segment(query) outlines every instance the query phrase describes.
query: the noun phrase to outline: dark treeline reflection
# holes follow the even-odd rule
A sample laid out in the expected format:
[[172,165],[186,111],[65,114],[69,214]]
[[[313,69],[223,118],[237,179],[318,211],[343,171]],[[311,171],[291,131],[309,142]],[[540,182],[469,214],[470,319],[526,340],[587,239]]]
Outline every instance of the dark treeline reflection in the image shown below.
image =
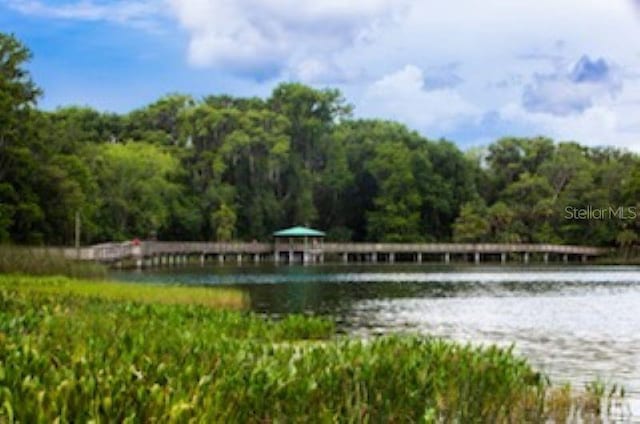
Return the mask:
[[[279,84],[268,98],[242,98],[220,95],[198,98],[174,93],[127,114],[104,113],[87,107],[70,106],[47,112],[35,108],[41,92],[24,69],[31,53],[14,36],[0,35],[0,165],[0,241],[28,244],[72,244],[77,213],[82,219],[82,243],[154,237],[164,240],[267,240],[272,230],[301,223],[326,230],[330,240],[383,241],[540,242],[620,246],[628,254],[637,242],[640,223],[634,212],[640,198],[640,158],[636,154],[611,148],[589,148],[574,142],[555,142],[547,138],[503,138],[484,148],[463,152],[450,140],[431,140],[393,121],[353,119],[351,107],[338,90],[313,88],[297,83]],[[569,209],[624,207],[623,216],[609,219],[568,219]]]
[[638,276],[635,268],[568,266],[553,267],[549,266],[541,267],[470,266],[408,265],[368,265],[350,266],[330,265],[310,267],[298,266],[193,267],[136,272],[113,272],[112,277],[127,281],[145,281],[203,286],[228,286],[242,289],[248,294],[251,310],[268,314],[303,313],[328,315],[340,322],[345,317],[353,318],[353,305],[368,301],[391,301],[395,299],[497,298],[511,298],[541,296],[561,296],[609,294],[638,289]]

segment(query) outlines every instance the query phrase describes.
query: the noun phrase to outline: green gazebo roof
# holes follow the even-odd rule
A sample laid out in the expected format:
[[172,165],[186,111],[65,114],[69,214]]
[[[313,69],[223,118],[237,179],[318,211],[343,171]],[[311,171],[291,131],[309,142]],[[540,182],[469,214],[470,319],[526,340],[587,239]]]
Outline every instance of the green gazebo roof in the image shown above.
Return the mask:
[[305,227],[298,226],[293,227],[277,231],[273,233],[273,236],[278,237],[324,237],[325,233],[321,231]]

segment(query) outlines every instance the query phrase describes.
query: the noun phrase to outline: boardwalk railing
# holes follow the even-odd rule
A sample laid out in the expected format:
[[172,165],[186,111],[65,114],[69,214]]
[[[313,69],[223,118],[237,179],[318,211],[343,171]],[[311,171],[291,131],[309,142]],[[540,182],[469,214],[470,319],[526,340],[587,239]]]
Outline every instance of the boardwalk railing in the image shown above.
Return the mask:
[[[81,248],[80,259],[102,262],[113,262],[127,259],[146,258],[157,256],[196,255],[216,255],[227,254],[231,255],[246,254],[270,254],[273,250],[272,245],[267,243],[254,243],[230,242],[226,243],[210,242],[143,242],[136,244],[129,242],[122,243],[108,243]],[[73,258],[77,257],[77,249],[69,248],[64,250],[65,257]]]
[[435,253],[474,253],[478,252],[482,254],[519,253],[549,253],[597,256],[607,253],[606,249],[588,246],[541,244],[496,244],[486,243],[470,244],[458,243],[395,243],[324,243],[324,253],[424,253],[428,254]]
[[453,255],[461,255],[465,258],[470,257],[477,263],[490,255],[499,255],[501,262],[505,263],[508,257],[521,256],[524,263],[528,263],[531,255],[540,255],[546,263],[550,260],[550,255],[562,258],[566,263],[570,257],[579,257],[584,262],[588,258],[607,254],[607,249],[589,246],[541,244],[449,243],[324,243],[311,245],[293,244],[286,248],[280,245],[276,247],[271,243],[245,242],[168,242],[146,241],[138,243],[129,242],[119,243],[106,243],[78,249],[68,248],[62,249],[63,254],[69,258],[107,263],[120,263],[124,261],[133,261],[138,267],[155,265],[187,262],[189,258],[198,257],[201,263],[212,257],[217,257],[220,262],[224,262],[226,257],[233,257],[240,263],[245,256],[257,263],[266,259],[278,262],[284,254],[284,262],[292,262],[299,258],[306,263],[309,252],[324,261],[325,255],[341,257],[344,262],[357,261],[379,261],[394,262],[397,257],[422,263],[424,255],[442,255],[444,262],[448,263]]

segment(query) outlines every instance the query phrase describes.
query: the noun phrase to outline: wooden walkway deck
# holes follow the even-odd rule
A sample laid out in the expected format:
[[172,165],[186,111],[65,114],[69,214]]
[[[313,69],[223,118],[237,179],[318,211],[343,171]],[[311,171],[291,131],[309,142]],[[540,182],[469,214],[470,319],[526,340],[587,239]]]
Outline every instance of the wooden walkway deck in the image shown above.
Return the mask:
[[[463,260],[478,263],[486,261],[497,261],[504,263],[511,259],[527,263],[531,260],[536,260],[541,262],[578,260],[584,262],[591,258],[609,253],[607,249],[589,246],[542,244],[512,244],[404,243],[325,243],[309,246],[294,243],[273,245],[273,243],[243,242],[220,243],[216,242],[167,242],[147,241],[136,244],[130,242],[120,243],[108,243],[75,249],[71,248],[62,249],[64,255],[70,258],[114,264],[120,264],[127,261],[138,267],[146,267],[177,264],[198,261],[202,264],[213,259],[221,263],[231,260],[240,263],[244,261],[254,262],[271,261],[278,263],[307,262],[309,257],[317,258],[319,262],[336,259],[343,262],[389,262],[404,261],[421,263],[438,261],[446,263]],[[305,249],[313,249],[313,255],[307,255]]]

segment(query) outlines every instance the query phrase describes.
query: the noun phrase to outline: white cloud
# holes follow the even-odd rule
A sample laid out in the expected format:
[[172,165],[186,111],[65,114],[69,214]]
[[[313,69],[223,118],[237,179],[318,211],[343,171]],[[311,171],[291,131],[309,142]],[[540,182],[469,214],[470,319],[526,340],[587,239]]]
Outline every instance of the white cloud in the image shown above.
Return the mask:
[[355,2],[346,2],[342,0],[282,0],[278,1],[258,0],[169,0],[180,24],[189,33],[190,39],[188,54],[190,62],[197,66],[227,67],[236,72],[252,73],[264,71],[276,73],[286,70],[304,78],[318,79],[325,70],[332,74],[335,70],[333,63],[326,66],[322,62],[330,61],[332,52],[343,50],[369,39],[378,25],[390,21],[402,8],[404,1],[384,0],[363,0]]
[[[454,89],[445,87],[427,91],[425,87],[425,75],[421,69],[413,65],[408,65],[375,81],[366,91],[360,109],[360,115],[398,120],[411,126],[425,130],[432,134],[449,130],[458,122],[462,120],[475,119],[479,113],[479,109],[467,101]],[[443,134],[433,134],[438,137]]]
[[307,83],[333,84],[342,83],[349,83],[363,76],[364,72],[362,68],[343,68],[335,61],[330,59],[313,57],[312,58],[304,59],[298,63],[289,71],[290,75],[293,79],[298,79]]
[[[640,38],[640,17],[632,11],[631,1],[609,2],[576,0],[523,2],[485,1],[481,8],[472,0],[439,1],[413,1],[411,9],[396,31],[384,30],[374,45],[342,55],[345,64],[368,63],[370,74],[389,75],[408,62],[425,71],[425,78],[429,81],[429,70],[450,63],[457,63],[455,90],[444,91],[450,99],[440,101],[442,109],[431,112],[445,116],[434,121],[422,117],[420,111],[424,109],[431,111],[434,103],[423,100],[434,96],[423,89],[390,98],[404,97],[407,103],[391,101],[394,106],[377,106],[376,115],[406,121],[429,137],[441,136],[442,127],[435,124],[440,120],[447,122],[445,135],[466,144],[513,134],[532,136],[541,134],[563,139],[572,139],[590,145],[617,145],[640,151],[640,85],[633,82],[640,64],[640,50],[627,40]],[[362,89],[362,96],[354,89],[356,113],[370,117],[370,90]],[[595,77],[603,63],[607,71],[602,79]],[[472,105],[478,114],[461,105]],[[479,115],[496,117],[487,121]]]
[[596,103],[580,112],[568,115],[560,115],[549,113],[533,112],[526,110],[520,103],[511,103],[503,106],[500,111],[500,118],[508,122],[516,122],[535,129],[536,133],[546,135],[559,140],[571,140],[594,146],[602,146],[606,145],[622,147],[635,151],[640,151],[640,103],[638,93],[640,93],[640,81],[630,81],[623,92],[616,98],[603,98]]
[[603,59],[591,60],[588,56],[584,56],[574,64],[569,73],[562,69],[550,74],[534,74],[532,83],[526,86],[523,95],[523,105],[528,111],[565,115],[580,113],[596,104],[613,97],[622,89],[622,83],[617,71]]
[[137,27],[154,30],[158,29],[158,19],[162,12],[161,2],[150,0],[139,0],[127,1],[123,0],[108,2],[89,0],[64,2],[53,5],[37,0],[9,0],[5,3],[11,8],[24,14],[56,19],[92,21],[104,21],[131,25]]

